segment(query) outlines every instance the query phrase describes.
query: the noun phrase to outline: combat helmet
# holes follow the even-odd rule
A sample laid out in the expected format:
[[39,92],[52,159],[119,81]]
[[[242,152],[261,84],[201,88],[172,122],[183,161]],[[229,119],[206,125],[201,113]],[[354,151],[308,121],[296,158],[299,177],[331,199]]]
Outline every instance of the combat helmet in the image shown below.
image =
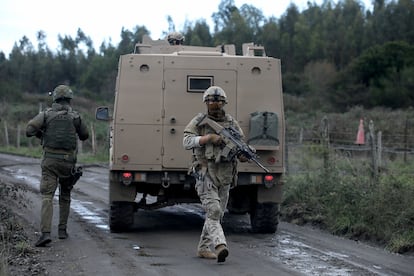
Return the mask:
[[167,41],[168,41],[170,45],[182,45],[184,41],[185,38],[184,37],[180,32],[170,32],[167,36]]
[[227,97],[225,92],[221,87],[217,86],[211,86],[204,92],[203,97],[203,102],[206,102],[210,100],[220,101],[224,101],[224,103],[227,103]]
[[52,93],[53,101],[55,102],[60,99],[66,98],[67,99],[72,99],[73,97],[73,92],[68,86],[64,85],[58,85],[54,90]]

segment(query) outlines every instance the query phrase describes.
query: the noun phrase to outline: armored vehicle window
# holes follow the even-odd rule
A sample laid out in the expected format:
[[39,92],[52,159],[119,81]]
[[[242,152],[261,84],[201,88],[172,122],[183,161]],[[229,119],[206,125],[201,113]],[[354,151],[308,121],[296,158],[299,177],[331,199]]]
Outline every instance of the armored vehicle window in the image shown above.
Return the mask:
[[214,80],[213,76],[188,76],[187,79],[187,92],[203,92],[208,88],[214,84],[213,80]]

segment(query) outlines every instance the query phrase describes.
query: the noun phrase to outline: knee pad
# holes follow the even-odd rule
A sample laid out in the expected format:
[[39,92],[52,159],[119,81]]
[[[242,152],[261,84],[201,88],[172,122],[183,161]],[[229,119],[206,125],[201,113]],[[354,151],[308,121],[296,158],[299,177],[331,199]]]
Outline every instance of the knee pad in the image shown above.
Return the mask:
[[221,211],[222,213],[220,206],[218,202],[214,204],[212,204],[210,205],[208,211],[208,218],[214,220],[220,220],[221,216]]

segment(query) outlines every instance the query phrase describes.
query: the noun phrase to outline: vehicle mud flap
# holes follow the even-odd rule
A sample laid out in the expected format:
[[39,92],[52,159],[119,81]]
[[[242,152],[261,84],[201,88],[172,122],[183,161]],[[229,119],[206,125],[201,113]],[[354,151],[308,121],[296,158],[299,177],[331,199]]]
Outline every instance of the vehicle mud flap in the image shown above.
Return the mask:
[[109,225],[111,232],[117,233],[122,232],[128,231],[133,226],[134,218],[134,202],[111,202],[109,216]]
[[283,190],[283,184],[285,184],[281,181],[277,181],[274,187],[269,188],[263,187],[265,186],[258,187],[257,192],[257,202],[261,203],[266,202],[271,202],[280,203],[282,202]]
[[120,181],[115,179],[115,180],[110,177],[109,190],[109,198],[110,202],[121,201],[127,201],[132,202],[135,200],[137,193],[135,185],[131,185],[127,186],[121,183],[120,182]]

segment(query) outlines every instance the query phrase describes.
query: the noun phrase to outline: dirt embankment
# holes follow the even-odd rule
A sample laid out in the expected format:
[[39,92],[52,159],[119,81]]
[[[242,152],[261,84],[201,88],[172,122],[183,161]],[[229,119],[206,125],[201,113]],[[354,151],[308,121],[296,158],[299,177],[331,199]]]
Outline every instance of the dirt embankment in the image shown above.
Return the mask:
[[25,195],[27,191],[25,186],[18,183],[9,183],[4,179],[0,178],[0,276],[23,275],[47,275],[47,272],[39,261],[39,256],[40,250],[33,246],[33,239],[35,239],[35,227],[28,222],[23,214],[25,213],[30,205],[30,203]]

